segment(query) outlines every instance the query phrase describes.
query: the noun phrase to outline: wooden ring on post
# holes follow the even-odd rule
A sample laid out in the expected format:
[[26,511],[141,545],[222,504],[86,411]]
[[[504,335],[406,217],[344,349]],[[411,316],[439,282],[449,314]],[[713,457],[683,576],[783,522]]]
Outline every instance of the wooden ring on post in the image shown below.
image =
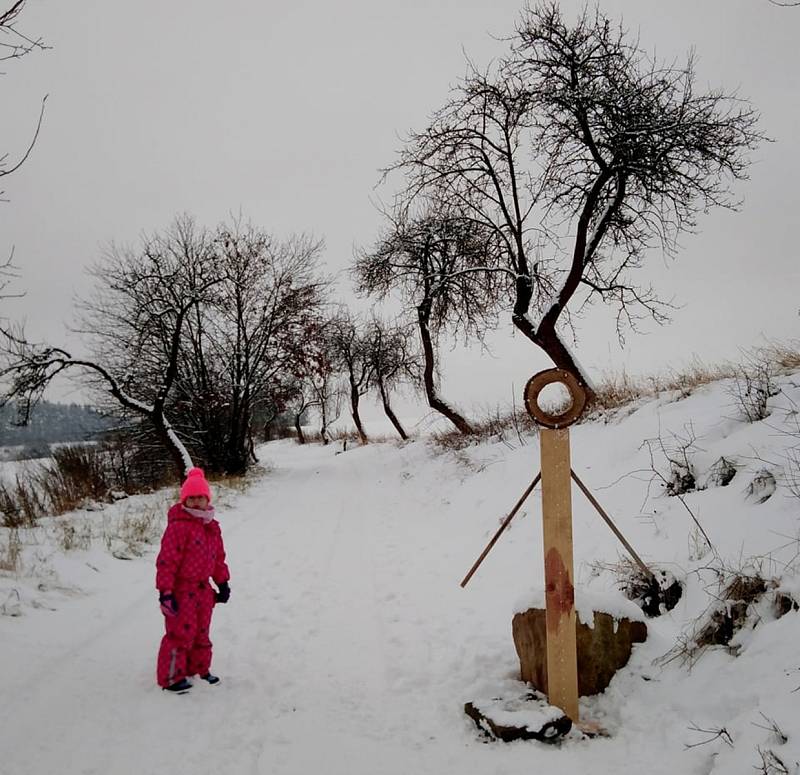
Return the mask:
[[[558,429],[566,427],[574,423],[582,414],[586,404],[586,394],[576,377],[570,372],[563,369],[553,368],[536,373],[527,383],[524,392],[524,403],[529,414],[537,423],[547,428]],[[538,404],[538,397],[543,388],[554,383],[561,383],[566,387],[570,395],[572,402],[568,409],[560,414],[554,415],[544,411]]]

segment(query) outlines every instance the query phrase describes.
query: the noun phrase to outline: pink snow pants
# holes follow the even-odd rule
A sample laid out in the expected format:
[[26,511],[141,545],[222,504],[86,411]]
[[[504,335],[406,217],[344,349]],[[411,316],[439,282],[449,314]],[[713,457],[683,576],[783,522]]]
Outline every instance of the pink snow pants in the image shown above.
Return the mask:
[[212,655],[212,644],[209,638],[210,625],[215,599],[214,591],[207,581],[176,585],[173,592],[178,605],[178,612],[175,617],[164,616],[166,632],[161,642],[157,662],[157,681],[160,687],[165,687],[193,674],[204,675],[209,672]]

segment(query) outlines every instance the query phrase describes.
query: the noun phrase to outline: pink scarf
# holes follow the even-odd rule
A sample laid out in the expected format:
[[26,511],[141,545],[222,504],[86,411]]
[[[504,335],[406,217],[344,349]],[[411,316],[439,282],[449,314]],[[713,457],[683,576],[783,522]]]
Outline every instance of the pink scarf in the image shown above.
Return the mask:
[[215,510],[213,506],[210,506],[205,510],[189,508],[183,504],[183,510],[192,516],[199,518],[208,524],[215,516]]

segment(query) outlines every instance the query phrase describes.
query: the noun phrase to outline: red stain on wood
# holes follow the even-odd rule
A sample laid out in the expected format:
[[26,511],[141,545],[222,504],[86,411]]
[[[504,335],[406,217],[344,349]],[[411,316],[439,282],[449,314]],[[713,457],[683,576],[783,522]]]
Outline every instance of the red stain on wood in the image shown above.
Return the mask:
[[545,558],[545,582],[547,630],[554,631],[558,628],[561,617],[568,614],[574,608],[574,588],[569,577],[568,571],[558,550],[553,547],[548,552]]

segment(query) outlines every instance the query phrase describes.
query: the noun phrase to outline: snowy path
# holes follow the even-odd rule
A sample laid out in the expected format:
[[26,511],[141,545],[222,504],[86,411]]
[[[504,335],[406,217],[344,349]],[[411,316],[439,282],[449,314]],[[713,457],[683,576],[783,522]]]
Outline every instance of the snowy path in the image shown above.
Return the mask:
[[[29,609],[23,618],[0,620],[4,672],[0,708],[0,775],[154,775],[162,773],[269,775],[434,775],[552,771],[565,775],[587,772],[710,773],[715,764],[709,749],[684,750],[687,726],[694,720],[726,722],[733,707],[758,707],[758,698],[740,688],[734,661],[710,655],[707,685],[679,670],[661,677],[650,661],[669,647],[676,623],[653,623],[649,642],[592,710],[615,732],[612,740],[572,741],[558,750],[535,743],[484,744],[461,708],[485,682],[490,689],[515,676],[517,664],[510,633],[511,610],[520,589],[540,574],[539,526],[525,509],[466,592],[457,584],[535,467],[533,446],[505,458],[489,451],[472,464],[432,454],[419,442],[402,447],[375,444],[336,456],[333,449],[278,443],[262,450],[274,470],[219,511],[232,573],[232,603],[218,608],[213,623],[214,669],[224,680],[218,688],[199,683],[187,696],[167,696],[154,685],[154,662],[162,625],[153,587],[153,555],[134,562],[111,561],[92,577],[100,581],[84,595],[64,598],[54,611]],[[578,549],[586,542],[591,556],[614,556],[615,546],[608,533],[577,511]],[[637,544],[650,528],[629,523]]]
[[[4,680],[4,694],[20,701],[0,706],[0,733],[5,741],[0,766],[2,775],[50,773],[54,761],[64,773],[218,772],[233,769],[241,773],[373,771],[377,761],[382,772],[424,771],[426,745],[440,725],[435,719],[437,708],[424,698],[434,674],[447,666],[437,662],[429,631],[445,601],[436,594],[429,599],[418,579],[403,593],[410,558],[417,573],[425,547],[408,545],[418,524],[397,524],[406,506],[386,503],[381,484],[359,468],[359,451],[337,457],[328,449],[281,459],[282,466],[236,502],[236,508],[220,514],[233,575],[231,604],[217,609],[214,622],[215,670],[224,677],[220,687],[197,686],[190,696],[169,697],[153,686],[152,665],[160,633],[160,620],[152,586],[152,562],[117,563],[111,588],[88,597],[70,600],[54,612],[35,612],[17,641],[3,644],[20,669]],[[34,633],[38,644],[28,652],[24,640]]]

